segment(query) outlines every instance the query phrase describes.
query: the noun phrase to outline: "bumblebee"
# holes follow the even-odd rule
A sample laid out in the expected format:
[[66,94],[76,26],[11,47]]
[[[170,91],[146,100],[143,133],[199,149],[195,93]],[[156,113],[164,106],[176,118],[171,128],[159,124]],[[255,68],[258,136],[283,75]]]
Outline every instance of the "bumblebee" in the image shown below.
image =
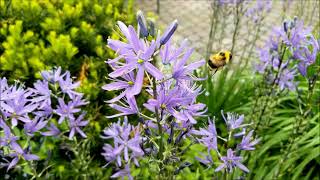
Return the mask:
[[208,64],[211,70],[214,71],[213,75],[220,69],[231,61],[232,57],[232,55],[230,51],[221,51],[219,52],[211,55],[208,61]]

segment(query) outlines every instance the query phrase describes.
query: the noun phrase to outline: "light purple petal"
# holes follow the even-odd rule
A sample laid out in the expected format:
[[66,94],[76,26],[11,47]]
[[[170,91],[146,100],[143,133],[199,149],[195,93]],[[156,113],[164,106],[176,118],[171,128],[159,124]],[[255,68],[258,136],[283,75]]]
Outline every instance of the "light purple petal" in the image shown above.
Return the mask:
[[109,106],[123,113],[130,114],[132,113],[132,110],[128,108],[120,106],[116,104],[110,104]]
[[117,82],[113,82],[109,84],[107,84],[103,86],[102,85],[102,89],[109,91],[118,90],[126,88],[129,86],[127,82],[123,81],[115,81]]
[[145,62],[144,65],[146,69],[147,72],[149,73],[158,80],[159,80],[163,78],[163,74],[154,66],[150,63],[149,62]]
[[117,96],[114,98],[105,102],[109,103],[113,103],[118,101],[126,95],[127,95],[127,92],[129,91],[126,90],[122,92],[122,94],[121,92],[119,96]]
[[77,132],[84,138],[86,138],[87,137],[85,133],[78,127],[76,127]]
[[24,152],[20,145],[16,142],[12,141],[10,144],[12,149],[16,151],[17,153],[21,154],[25,153]]
[[147,50],[142,56],[141,54],[141,58],[146,61],[148,61],[150,59],[154,52],[156,47],[156,43],[153,41],[152,41],[150,46]]
[[130,36],[128,28],[123,22],[119,21],[117,22],[120,29],[125,36],[129,41],[130,37]]
[[71,128],[71,130],[69,134],[69,139],[71,140],[75,133],[75,129],[73,128]]
[[130,72],[136,68],[136,62],[131,62],[133,63],[127,64],[117,69],[108,75],[111,77],[114,78],[121,76]]
[[140,49],[140,44],[139,39],[136,32],[132,26],[130,25],[128,28],[130,36],[130,39],[128,39],[133,47],[133,49],[134,49],[137,54],[141,48]]
[[237,167],[238,167],[242,170],[248,173],[249,173],[249,169],[245,166],[239,162],[236,161],[235,163]]
[[187,73],[188,72],[192,72],[193,70],[197,69],[202,66],[206,63],[205,60],[203,60],[189,64],[186,68]]
[[140,93],[143,85],[144,73],[144,68],[141,66],[138,71],[134,85],[131,91],[129,91],[133,94],[131,95],[136,95]]
[[35,160],[39,160],[39,157],[37,155],[31,154],[24,154],[23,156],[26,160],[30,161]]
[[17,163],[18,163],[19,159],[18,157],[15,157],[10,163],[7,169],[7,171],[14,167]]
[[226,165],[224,164],[222,164],[216,168],[215,171],[216,172],[220,171],[224,168],[225,168]]

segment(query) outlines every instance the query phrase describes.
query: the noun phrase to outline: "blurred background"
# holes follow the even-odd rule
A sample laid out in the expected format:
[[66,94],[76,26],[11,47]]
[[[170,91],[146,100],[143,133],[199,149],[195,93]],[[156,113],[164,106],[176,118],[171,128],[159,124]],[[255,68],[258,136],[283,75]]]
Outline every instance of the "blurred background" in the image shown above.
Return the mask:
[[[192,45],[196,50],[199,56],[205,56],[208,43],[211,26],[211,20],[214,13],[213,4],[214,0],[135,0],[136,8],[148,13],[155,14],[157,18],[157,22],[160,26],[164,27],[175,19],[179,20],[179,27],[174,38],[176,41],[180,41],[186,38],[190,41]],[[272,28],[279,25],[287,18],[291,18],[297,16],[305,21],[307,25],[315,25],[319,24],[319,0],[274,0],[276,1],[261,0],[262,7],[271,2],[270,9],[266,15],[264,16],[263,25],[260,31],[261,38],[256,42],[260,45],[268,38]],[[231,49],[232,45],[232,36],[234,28],[235,14],[231,13],[233,7],[227,7],[225,12],[220,12],[222,15],[219,20],[223,23],[217,28],[219,32],[217,35],[218,43],[214,42],[213,50],[227,49]],[[242,20],[238,26],[239,30],[238,34],[239,38],[238,46],[234,48],[239,51],[243,49],[243,45],[248,41],[248,35],[255,33],[248,26],[247,20]],[[247,9],[256,5],[256,1],[250,0],[245,1]],[[219,0],[214,1],[218,2]]]

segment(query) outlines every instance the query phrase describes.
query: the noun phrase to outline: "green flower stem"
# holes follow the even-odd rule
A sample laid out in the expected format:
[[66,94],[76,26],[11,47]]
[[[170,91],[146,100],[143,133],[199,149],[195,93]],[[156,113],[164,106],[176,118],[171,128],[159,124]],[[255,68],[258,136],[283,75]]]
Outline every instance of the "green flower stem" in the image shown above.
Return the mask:
[[[163,132],[161,124],[161,120],[159,112],[157,108],[155,108],[155,114],[158,128],[158,132],[160,136],[160,139],[158,140],[159,148],[158,157],[161,161],[163,158],[163,141],[164,137],[163,136]],[[155,99],[157,99],[157,91],[156,86],[157,88],[157,83],[155,78],[153,78],[152,81],[153,97]],[[154,60],[152,62],[153,65],[156,66],[156,58],[153,58]],[[163,166],[161,162],[160,165],[160,171],[161,171]],[[160,45],[159,50],[161,47]],[[154,55],[152,56],[154,57]]]
[[258,123],[256,125],[254,129],[254,132],[258,132],[257,131],[262,121],[262,117],[264,116],[265,112],[268,108],[270,104],[269,103],[271,99],[271,95],[273,91],[276,87],[276,82],[278,79],[281,73],[281,66],[283,62],[285,51],[286,53],[286,48],[283,43],[281,48],[282,50],[283,48],[282,53],[280,60],[279,58],[280,62],[278,66],[278,70],[274,79],[272,83],[271,82],[271,87],[268,92],[264,102],[263,101],[262,109],[259,114],[257,120],[258,118]]

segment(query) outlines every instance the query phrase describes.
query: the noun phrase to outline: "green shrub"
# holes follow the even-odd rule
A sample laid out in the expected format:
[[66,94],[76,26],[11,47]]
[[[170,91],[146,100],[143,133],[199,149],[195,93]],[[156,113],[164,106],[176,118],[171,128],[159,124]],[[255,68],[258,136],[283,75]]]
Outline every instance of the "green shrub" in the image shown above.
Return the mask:
[[94,94],[93,88],[98,88],[102,85],[97,84],[98,79],[100,83],[104,81],[104,77],[107,73],[107,69],[104,65],[104,61],[113,55],[107,51],[106,43],[109,36],[118,37],[114,30],[114,24],[119,20],[129,23],[134,22],[133,4],[132,0],[127,1],[121,0],[108,0],[104,1],[94,0],[71,0],[67,1],[57,0],[53,1],[47,0],[42,1],[34,0],[21,1],[19,0],[0,1],[0,69],[1,71],[0,76],[4,76],[12,80],[17,79],[32,83],[39,74],[38,72],[44,69],[48,69],[53,66],[60,66],[64,69],[70,70],[72,74],[77,76],[82,82],[83,91],[90,92],[91,98],[96,99],[98,95],[97,90]]

